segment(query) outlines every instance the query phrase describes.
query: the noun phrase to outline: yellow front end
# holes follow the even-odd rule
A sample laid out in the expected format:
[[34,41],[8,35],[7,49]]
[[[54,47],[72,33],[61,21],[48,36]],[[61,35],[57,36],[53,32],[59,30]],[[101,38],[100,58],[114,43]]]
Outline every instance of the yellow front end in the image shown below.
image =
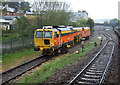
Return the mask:
[[34,50],[36,51],[40,51],[39,50],[43,52],[44,53],[49,52],[53,52],[54,50],[54,44],[53,40],[54,36],[53,38],[54,34],[55,33],[51,30],[53,29],[38,29],[35,31],[34,38],[34,48],[35,46]]

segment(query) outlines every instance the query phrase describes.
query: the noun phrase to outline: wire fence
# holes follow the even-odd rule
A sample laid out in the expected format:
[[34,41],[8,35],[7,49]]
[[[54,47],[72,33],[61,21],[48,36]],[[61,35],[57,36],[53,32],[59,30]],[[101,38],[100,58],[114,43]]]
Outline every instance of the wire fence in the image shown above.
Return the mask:
[[34,40],[35,39],[26,37],[21,39],[8,40],[2,41],[2,54],[8,53],[20,50],[20,49],[29,48],[33,47],[34,44],[33,43]]

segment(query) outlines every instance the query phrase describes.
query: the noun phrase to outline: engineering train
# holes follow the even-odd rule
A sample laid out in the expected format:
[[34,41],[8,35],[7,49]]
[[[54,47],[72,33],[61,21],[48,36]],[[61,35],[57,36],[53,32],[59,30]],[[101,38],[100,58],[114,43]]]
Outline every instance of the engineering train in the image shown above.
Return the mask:
[[67,48],[71,47],[71,46],[81,42],[83,40],[89,39],[90,33],[90,27],[80,27],[64,26],[43,26],[42,29],[37,29],[34,34],[34,51],[41,51],[43,55],[54,55],[55,53],[59,53],[57,54],[67,52]]

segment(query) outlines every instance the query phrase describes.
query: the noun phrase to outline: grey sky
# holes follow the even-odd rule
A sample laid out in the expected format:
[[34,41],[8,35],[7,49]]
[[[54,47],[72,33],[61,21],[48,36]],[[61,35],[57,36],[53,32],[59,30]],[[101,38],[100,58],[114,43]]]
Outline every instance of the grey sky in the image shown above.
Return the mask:
[[[60,1],[65,1],[71,4],[71,9],[76,12],[79,10],[82,11],[82,10],[86,10],[88,12],[89,16],[90,17],[94,19],[109,19],[118,18],[118,3],[120,0],[57,0]],[[27,1],[31,1],[29,2],[35,1],[33,0],[24,0]],[[57,1],[55,0],[45,0],[48,1]],[[40,1],[42,0],[34,0],[36,1]]]
[[88,12],[89,16],[90,17],[94,19],[107,19],[118,18],[118,3],[120,0],[65,0],[70,3],[71,3],[72,8],[74,11],[81,10],[86,10]]

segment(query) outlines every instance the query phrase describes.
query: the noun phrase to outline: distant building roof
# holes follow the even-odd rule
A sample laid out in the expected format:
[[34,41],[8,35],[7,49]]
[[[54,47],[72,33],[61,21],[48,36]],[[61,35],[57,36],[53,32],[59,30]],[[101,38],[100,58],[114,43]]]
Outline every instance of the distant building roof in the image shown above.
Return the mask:
[[4,6],[0,6],[0,8],[2,11],[5,7]]
[[26,14],[31,15],[33,15],[35,13],[26,11]]
[[15,9],[13,8],[7,7],[7,11],[10,12],[15,12]]
[[20,18],[20,16],[2,16],[2,19],[9,20],[13,20],[15,18]]
[[0,6],[1,11],[2,10],[6,8],[8,12],[15,12],[15,9],[7,6],[8,7],[4,6]]
[[4,19],[0,19],[0,23],[7,22],[9,23],[10,21]]
[[83,11],[78,10],[78,12],[73,12],[74,17],[70,19],[73,21],[77,21],[79,19],[83,19],[81,18],[88,19],[88,13],[87,12],[83,10]]

